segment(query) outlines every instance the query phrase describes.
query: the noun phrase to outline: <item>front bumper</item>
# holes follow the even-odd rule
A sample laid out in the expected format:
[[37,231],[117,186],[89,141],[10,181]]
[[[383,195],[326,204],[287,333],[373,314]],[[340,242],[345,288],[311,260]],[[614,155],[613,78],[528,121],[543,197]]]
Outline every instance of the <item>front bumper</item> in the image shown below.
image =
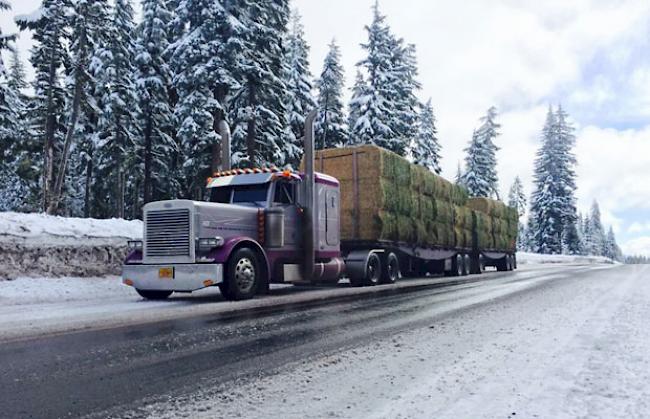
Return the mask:
[[[188,292],[218,284],[223,282],[223,264],[179,264],[157,265],[140,265],[123,265],[122,274],[122,279],[123,283],[142,290],[158,290]],[[164,269],[168,272],[168,267],[173,269],[173,278],[160,278],[160,270]]]

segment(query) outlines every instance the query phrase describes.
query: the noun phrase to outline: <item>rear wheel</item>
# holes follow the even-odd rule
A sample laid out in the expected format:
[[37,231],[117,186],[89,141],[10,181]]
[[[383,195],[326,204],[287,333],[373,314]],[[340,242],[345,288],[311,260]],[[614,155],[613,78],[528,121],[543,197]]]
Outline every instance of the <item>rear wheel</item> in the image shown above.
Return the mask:
[[173,291],[148,290],[146,290],[136,289],[137,293],[141,296],[146,299],[153,300],[162,300],[166,299],[171,295]]
[[381,283],[394,283],[399,277],[399,262],[398,257],[392,252],[388,254],[385,260],[385,265],[382,271]]
[[375,285],[379,283],[382,276],[381,261],[379,257],[376,253],[370,253],[367,258],[363,277],[351,277],[350,279],[352,286],[371,286]]
[[508,270],[509,261],[508,254],[497,261],[496,265],[497,269],[497,271],[503,272]]
[[454,276],[462,276],[464,271],[464,267],[463,258],[461,254],[455,256],[452,260],[452,268],[451,275]]
[[227,265],[224,282],[220,287],[222,293],[226,299],[233,300],[251,299],[255,294],[261,281],[262,272],[259,265],[257,255],[252,249],[244,247],[239,249],[232,254]]
[[467,275],[471,274],[471,260],[470,256],[466,254],[467,255],[463,255],[463,275]]

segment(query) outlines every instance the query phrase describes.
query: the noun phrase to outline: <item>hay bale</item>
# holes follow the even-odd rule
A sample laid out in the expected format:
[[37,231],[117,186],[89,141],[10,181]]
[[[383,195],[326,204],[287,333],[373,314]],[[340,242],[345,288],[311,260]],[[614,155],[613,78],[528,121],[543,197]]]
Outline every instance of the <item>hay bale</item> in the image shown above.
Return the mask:
[[[454,229],[454,201],[459,207],[466,198],[466,192],[423,167],[411,164],[405,159],[393,153],[372,145],[365,145],[357,147],[322,150],[317,152],[315,158],[315,170],[337,177],[340,182],[341,206],[341,240],[390,240],[425,245],[454,246],[456,239]],[[471,213],[458,208],[458,226],[463,230],[471,229]],[[353,168],[356,155],[357,183],[355,186]],[[463,231],[461,241],[467,243],[467,234]]]

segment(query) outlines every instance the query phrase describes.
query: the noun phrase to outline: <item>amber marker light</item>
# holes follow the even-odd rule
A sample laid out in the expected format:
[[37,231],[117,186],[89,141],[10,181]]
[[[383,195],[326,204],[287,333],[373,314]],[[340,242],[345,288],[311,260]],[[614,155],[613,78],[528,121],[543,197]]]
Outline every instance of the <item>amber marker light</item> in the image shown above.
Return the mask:
[[203,285],[206,287],[210,286],[214,284],[212,280],[208,279],[203,281]]
[[124,279],[123,282],[125,285],[132,286],[134,285],[133,281],[129,279]]

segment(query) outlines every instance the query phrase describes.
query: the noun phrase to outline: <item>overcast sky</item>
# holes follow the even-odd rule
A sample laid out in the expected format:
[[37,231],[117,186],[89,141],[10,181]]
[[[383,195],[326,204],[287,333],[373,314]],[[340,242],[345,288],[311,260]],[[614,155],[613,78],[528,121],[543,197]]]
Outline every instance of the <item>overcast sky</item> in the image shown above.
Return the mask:
[[[480,116],[493,104],[500,110],[501,135],[498,139],[500,185],[504,195],[517,174],[523,179],[527,195],[531,192],[532,167],[547,109],[560,103],[571,116],[576,129],[579,210],[586,212],[595,198],[599,201],[605,224],[613,226],[625,254],[650,253],[650,1],[582,0],[547,0],[543,1],[493,0],[438,1],[424,0],[381,0],[380,7],[394,33],[417,46],[422,100],[432,99],[443,150],[443,175],[451,179]],[[292,0],[302,15],[308,42],[311,47],[311,66],[314,77],[318,75],[330,41],[334,37],[340,46],[348,87],[354,79],[355,64],[364,54],[359,44],[367,39],[363,26],[370,22],[372,0]],[[40,4],[39,0],[13,0],[13,13],[2,12],[0,24],[5,33],[15,31],[11,14],[29,13]],[[18,43],[26,59],[31,40],[23,34]]]

